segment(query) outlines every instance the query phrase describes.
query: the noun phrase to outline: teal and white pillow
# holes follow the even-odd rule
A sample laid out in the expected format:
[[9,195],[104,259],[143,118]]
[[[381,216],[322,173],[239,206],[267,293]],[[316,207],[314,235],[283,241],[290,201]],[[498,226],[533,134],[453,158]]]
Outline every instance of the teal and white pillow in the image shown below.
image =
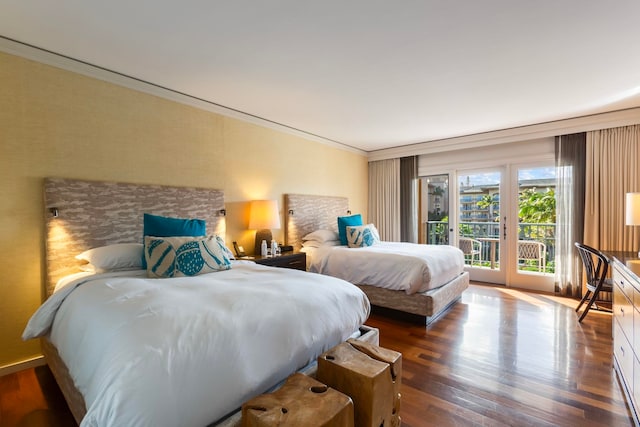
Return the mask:
[[230,260],[234,260],[235,258],[234,254],[231,251],[226,245],[224,239],[218,235],[215,235],[216,239],[220,245],[223,249],[225,253]]
[[215,236],[195,237],[163,237],[145,236],[144,252],[147,265],[147,277],[162,278],[185,276],[194,276],[202,274],[231,269],[231,263],[226,251]]
[[376,228],[373,224],[366,224],[368,225],[352,226],[346,226],[346,234],[348,246],[352,248],[372,246],[380,242],[379,234]]

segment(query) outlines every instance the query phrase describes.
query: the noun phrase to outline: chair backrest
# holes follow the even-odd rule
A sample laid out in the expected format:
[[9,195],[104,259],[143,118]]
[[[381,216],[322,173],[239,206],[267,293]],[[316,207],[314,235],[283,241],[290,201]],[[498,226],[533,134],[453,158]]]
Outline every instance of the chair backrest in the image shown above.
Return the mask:
[[518,259],[524,259],[539,260],[545,258],[546,254],[546,246],[543,242],[534,241],[518,240]]
[[607,275],[609,266],[609,262],[606,256],[598,250],[589,246],[576,242],[574,243],[581,257],[587,279],[587,283],[592,286],[595,287],[601,286]]
[[[478,253],[481,242],[474,239],[463,237],[459,237],[459,241],[458,245],[465,255],[473,254]],[[477,241],[477,246],[476,244]]]

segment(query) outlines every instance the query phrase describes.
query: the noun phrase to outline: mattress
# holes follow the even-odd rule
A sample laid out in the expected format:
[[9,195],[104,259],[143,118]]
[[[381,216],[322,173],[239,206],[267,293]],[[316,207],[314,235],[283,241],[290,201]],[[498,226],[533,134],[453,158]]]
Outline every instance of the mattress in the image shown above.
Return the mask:
[[271,388],[292,373],[315,360],[320,354],[351,336],[368,319],[370,304],[362,290],[342,280],[295,270],[273,268],[236,260],[230,270],[190,277],[163,279],[147,279],[144,271],[73,275],[33,315],[23,334],[25,339],[48,335],[65,364],[76,387],[84,397],[87,412],[80,426],[203,426],[223,418],[250,398]]
[[306,252],[309,259],[309,271],[340,278],[355,284],[364,284],[392,290],[401,290],[411,294],[437,288],[451,281],[464,272],[464,255],[460,249],[447,245],[433,245],[393,242],[381,242],[372,246],[357,248],[350,248],[346,246],[322,246]]

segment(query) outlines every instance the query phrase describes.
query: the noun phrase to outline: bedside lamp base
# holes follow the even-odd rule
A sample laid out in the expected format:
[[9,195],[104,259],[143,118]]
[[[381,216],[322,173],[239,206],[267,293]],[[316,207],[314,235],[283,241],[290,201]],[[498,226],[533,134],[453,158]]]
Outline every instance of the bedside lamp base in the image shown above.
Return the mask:
[[271,230],[267,229],[263,229],[261,230],[257,230],[256,232],[254,252],[255,255],[261,255],[261,244],[262,240],[266,240],[267,246],[269,249],[271,242],[272,238],[272,234]]

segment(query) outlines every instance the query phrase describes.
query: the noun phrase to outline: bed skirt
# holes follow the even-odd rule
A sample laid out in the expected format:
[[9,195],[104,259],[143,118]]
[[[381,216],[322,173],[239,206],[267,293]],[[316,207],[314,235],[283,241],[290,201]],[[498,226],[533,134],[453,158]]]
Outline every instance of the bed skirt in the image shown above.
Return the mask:
[[456,302],[460,297],[463,291],[469,287],[469,272],[464,272],[454,279],[439,287],[422,293],[417,293],[409,295],[404,291],[392,290],[369,285],[357,285],[366,294],[369,299],[371,304],[375,306],[388,308],[420,316],[425,316],[428,324],[434,320],[441,314],[452,304]]
[[[41,348],[47,363],[55,378],[57,383],[63,394],[71,412],[79,426],[86,413],[86,405],[82,395],[75,386],[71,378],[67,367],[60,357],[56,348],[50,341],[47,336],[41,339]],[[355,339],[361,340],[374,345],[379,345],[379,329],[363,325],[359,331],[361,335]],[[241,411],[239,410],[223,419],[210,425],[212,426],[221,427],[233,427],[240,426],[241,422]],[[299,371],[305,374],[315,378],[318,363],[314,362]]]

